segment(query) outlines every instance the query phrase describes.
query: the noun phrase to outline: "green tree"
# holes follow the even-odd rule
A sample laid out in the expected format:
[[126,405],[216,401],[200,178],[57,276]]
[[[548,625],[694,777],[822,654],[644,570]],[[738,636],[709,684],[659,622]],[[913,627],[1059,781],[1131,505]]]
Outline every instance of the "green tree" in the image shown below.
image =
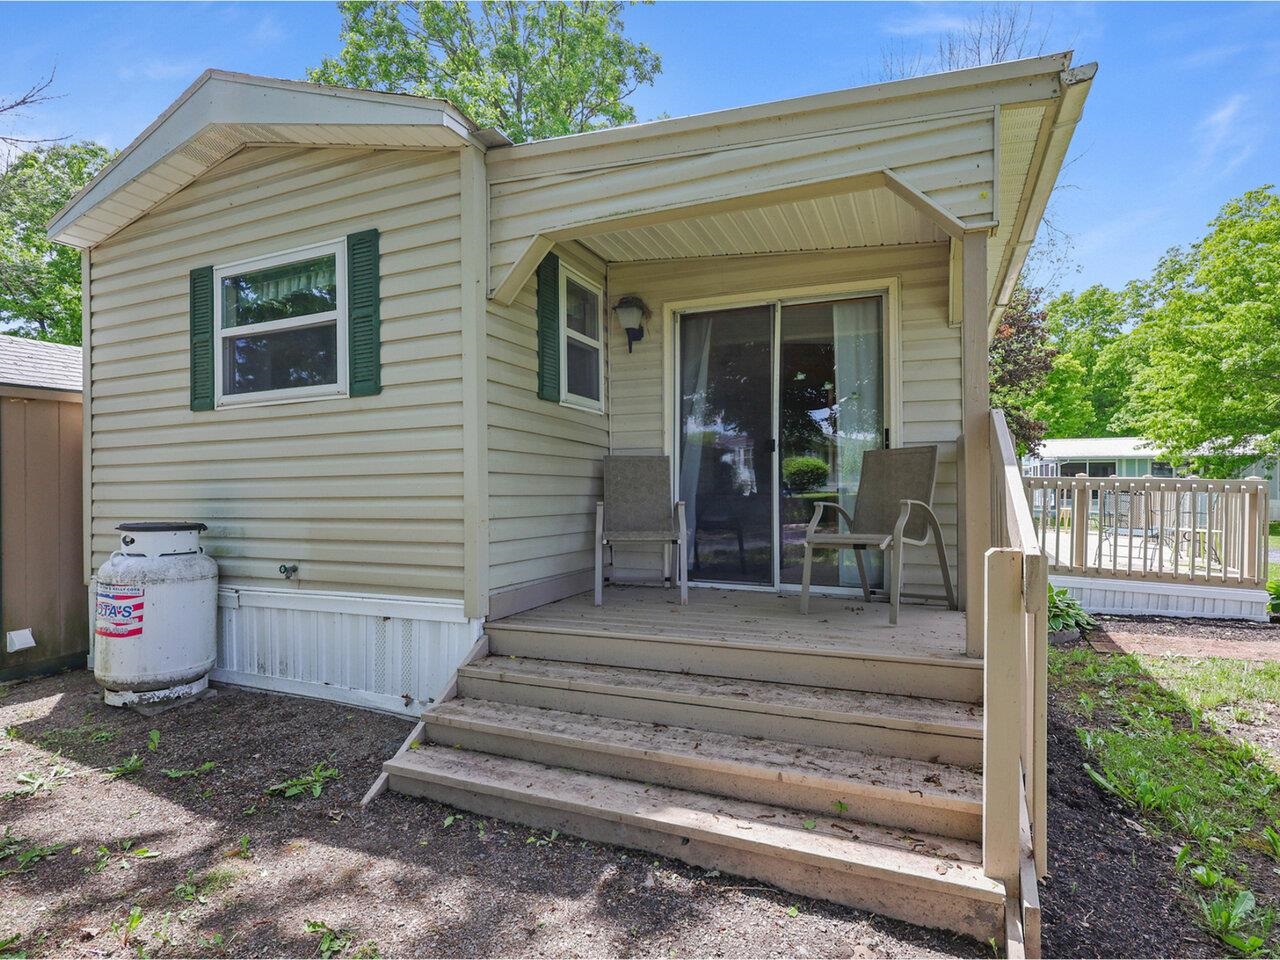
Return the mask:
[[1046,328],[1053,346],[1062,354],[1071,356],[1083,370],[1082,382],[1092,408],[1092,416],[1083,423],[1073,414],[1062,421],[1075,423],[1074,432],[1050,432],[1050,436],[1100,436],[1117,435],[1112,421],[1128,395],[1131,380],[1129,368],[1118,361],[1121,348],[1114,346],[1125,339],[1127,327],[1131,324],[1136,294],[1132,285],[1123,291],[1114,291],[1102,285],[1094,285],[1077,294],[1063,293],[1051,300],[1046,308]]
[[1026,404],[1026,412],[1029,417],[1045,424],[1045,437],[1052,438],[1089,436],[1095,422],[1095,411],[1085,369],[1071,353],[1059,353],[1053,357],[1052,366],[1043,385],[1031,395]]
[[424,0],[414,3],[356,1],[340,3],[342,51],[307,72],[309,79],[321,83],[368,88],[450,100],[481,125],[498,127],[516,142],[582,132],[636,121],[635,110],[624,101],[641,86],[651,84],[661,69],[661,59],[646,46],[624,36],[623,2],[523,2],[490,0],[477,4]]
[[18,155],[0,175],[0,326],[10,333],[68,344],[81,343],[80,255],[77,250],[48,241],[45,231],[47,222],[111,159],[111,151],[96,143],[86,142],[62,145],[41,146]]
[[1189,461],[1193,469],[1205,475],[1222,475],[1257,458],[1244,447],[1262,454],[1280,454],[1280,198],[1269,185],[1229,201],[1211,223],[1209,234],[1186,251],[1174,250],[1163,259],[1145,293],[1150,305],[1133,332],[1134,350],[1144,358],[1123,418],[1158,445],[1168,459]]

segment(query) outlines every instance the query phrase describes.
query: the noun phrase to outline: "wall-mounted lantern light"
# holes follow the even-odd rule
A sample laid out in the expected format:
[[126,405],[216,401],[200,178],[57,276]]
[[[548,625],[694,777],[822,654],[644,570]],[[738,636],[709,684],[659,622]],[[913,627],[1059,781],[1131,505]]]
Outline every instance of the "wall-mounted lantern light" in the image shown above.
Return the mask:
[[627,335],[628,353],[632,352],[633,344],[643,339],[644,333],[643,322],[651,317],[651,311],[639,296],[628,295],[620,298],[614,305],[614,313]]

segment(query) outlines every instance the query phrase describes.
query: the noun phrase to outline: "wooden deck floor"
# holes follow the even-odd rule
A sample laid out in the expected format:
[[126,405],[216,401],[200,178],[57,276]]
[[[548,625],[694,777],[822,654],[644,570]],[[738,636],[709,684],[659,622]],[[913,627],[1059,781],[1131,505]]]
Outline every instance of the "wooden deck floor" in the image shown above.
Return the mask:
[[604,630],[612,634],[691,638],[741,643],[783,642],[818,649],[855,650],[905,656],[965,658],[965,622],[963,614],[935,604],[902,604],[898,625],[889,626],[887,603],[867,604],[855,598],[812,597],[809,616],[800,614],[798,595],[705,588],[690,589],[688,606],[680,606],[677,591],[645,586],[611,586],[606,589],[603,606],[595,607],[588,592],[505,618],[501,623],[578,630]]

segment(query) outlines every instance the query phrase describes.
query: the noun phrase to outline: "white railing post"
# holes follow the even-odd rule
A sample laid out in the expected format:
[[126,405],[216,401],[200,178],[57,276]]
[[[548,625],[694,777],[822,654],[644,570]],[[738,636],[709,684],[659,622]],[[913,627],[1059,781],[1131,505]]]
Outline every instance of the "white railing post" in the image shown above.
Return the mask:
[[1265,572],[1267,568],[1266,551],[1267,535],[1266,489],[1260,477],[1249,477],[1249,481],[1258,481],[1257,488],[1244,492],[1244,507],[1242,513],[1242,542],[1241,577],[1243,581],[1256,584],[1266,579]]
[[1076,481],[1072,486],[1073,495],[1072,504],[1072,567],[1079,571],[1083,571],[1087,563],[1090,494],[1087,484],[1087,474],[1077,474]]
[[991,548],[985,554],[983,602],[984,651],[983,812],[983,870],[988,877],[1005,883],[1007,896],[1017,896],[1020,865],[1020,825],[1022,732],[1024,728],[1022,673],[1026,661],[1024,633],[1026,621],[1023,593],[1023,553],[1013,548]]

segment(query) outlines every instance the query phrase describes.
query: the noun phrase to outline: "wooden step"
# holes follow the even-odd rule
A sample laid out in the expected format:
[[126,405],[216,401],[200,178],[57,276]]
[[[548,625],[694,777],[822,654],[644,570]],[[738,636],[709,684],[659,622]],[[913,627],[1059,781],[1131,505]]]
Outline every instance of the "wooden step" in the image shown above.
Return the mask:
[[392,790],[425,797],[486,816],[515,821],[603,842],[638,848],[699,866],[754,878],[801,895],[825,899],[923,925],[956,930],[981,939],[1004,936],[1004,886],[982,875],[980,850],[972,843],[903,832],[855,821],[814,818],[810,813],[575,771],[566,771],[510,758],[428,745],[402,754],[384,764]]
[[529,623],[517,618],[485,624],[492,654],[581,662],[612,666],[680,672],[739,679],[767,680],[873,692],[980,702],[982,694],[982,663],[957,652],[950,656],[896,653],[891,650],[843,649],[831,643],[807,643],[795,638],[761,640],[756,634],[738,639],[723,639],[658,630],[630,633],[600,625],[561,623]]
[[426,736],[435,743],[628,779],[803,810],[839,819],[849,818],[968,840],[981,839],[981,776],[964,768],[901,758],[884,757],[828,747],[787,744],[720,733],[466,698],[442,703],[425,714]]
[[863,751],[872,754],[975,767],[981,763],[982,708],[969,703],[798,685],[538,659],[490,656],[461,668],[458,673],[459,695],[466,697],[795,743]]

